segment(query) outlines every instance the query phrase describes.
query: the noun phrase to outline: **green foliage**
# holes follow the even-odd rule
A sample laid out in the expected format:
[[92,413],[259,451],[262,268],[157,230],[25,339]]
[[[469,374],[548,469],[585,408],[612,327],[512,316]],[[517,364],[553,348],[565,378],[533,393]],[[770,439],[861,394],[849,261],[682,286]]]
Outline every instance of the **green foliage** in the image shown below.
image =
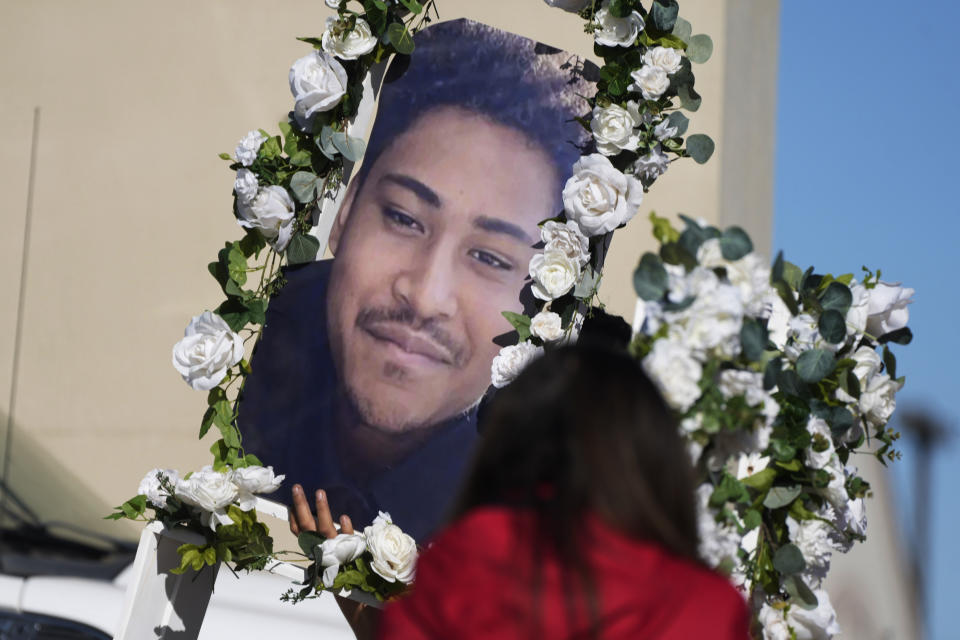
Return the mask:
[[641,299],[650,301],[659,300],[665,295],[668,287],[668,276],[660,257],[655,254],[647,252],[642,257],[634,273],[633,279],[635,291]]
[[679,12],[679,6],[677,0],[654,0],[650,12],[650,18],[652,25],[658,32],[669,33],[675,28]]
[[776,486],[771,488],[767,493],[762,504],[769,509],[777,509],[788,505],[796,499],[802,491],[802,487],[797,484],[792,486]]
[[796,367],[796,371],[802,381],[809,383],[817,383],[832,372],[836,363],[836,359],[833,353],[824,349],[812,349],[802,353],[797,360]]
[[818,323],[818,329],[822,337],[828,342],[834,344],[838,344],[844,341],[847,334],[845,316],[835,309],[826,309],[820,317]]
[[751,240],[745,231],[736,225],[725,229],[720,237],[720,245],[722,256],[725,260],[731,261],[737,261],[753,251],[753,245]]
[[[406,55],[412,54],[415,46],[412,35],[402,23],[393,22],[387,29],[387,36],[391,45],[395,48],[398,53]],[[412,0],[406,0],[408,3]]]
[[711,138],[704,134],[695,134],[688,137],[686,141],[686,149],[688,154],[699,164],[704,164],[710,159],[715,149],[715,144]]
[[528,316],[508,311],[504,311],[502,314],[518,333],[518,341],[522,342],[530,338],[531,334],[530,330],[531,320]]
[[746,359],[750,361],[759,361],[763,356],[768,338],[768,333],[766,328],[758,321],[752,318],[746,318],[743,323],[740,334],[741,345],[743,354]]
[[320,248],[320,243],[318,239],[311,235],[297,233],[293,236],[288,246],[286,254],[288,263],[292,265],[310,262],[315,260]]
[[774,568],[782,574],[787,575],[800,573],[805,569],[806,565],[801,551],[795,544],[786,544],[778,549],[774,555],[773,562]]
[[687,55],[692,62],[700,64],[707,62],[713,54],[713,43],[711,37],[705,34],[699,34],[693,36],[687,40]]

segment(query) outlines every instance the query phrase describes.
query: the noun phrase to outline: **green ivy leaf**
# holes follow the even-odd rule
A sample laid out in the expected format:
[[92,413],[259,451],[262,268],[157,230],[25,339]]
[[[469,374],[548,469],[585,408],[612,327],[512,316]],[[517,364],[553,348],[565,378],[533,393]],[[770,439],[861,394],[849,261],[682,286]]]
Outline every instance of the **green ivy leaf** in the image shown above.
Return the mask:
[[642,257],[633,277],[635,291],[641,299],[649,301],[660,300],[668,290],[668,275],[660,257],[647,251]]
[[818,329],[822,337],[828,342],[834,344],[838,344],[842,342],[846,339],[846,324],[845,317],[840,312],[833,309],[828,309],[823,312],[818,321]]
[[691,61],[698,64],[702,64],[708,61],[712,55],[713,51],[713,43],[711,37],[705,34],[700,34],[690,37],[687,41],[687,55]]
[[780,547],[776,552],[773,559],[774,568],[782,574],[787,575],[801,573],[806,566],[802,553],[798,547],[791,543]]
[[314,531],[303,531],[298,536],[297,541],[299,546],[305,555],[311,558],[313,557],[315,548],[325,540],[325,537]]
[[227,268],[230,279],[240,285],[246,284],[247,279],[247,261],[246,257],[240,249],[237,243],[232,243],[227,256],[228,260]]
[[523,314],[520,314],[508,311],[504,311],[502,314],[518,333],[518,338],[520,342],[527,340],[531,334],[530,330],[531,318]]
[[415,14],[420,14],[423,10],[422,5],[416,0],[400,0],[401,3],[410,11]]
[[415,46],[414,41],[412,36],[403,23],[395,22],[389,25],[387,29],[387,35],[391,44],[397,52],[403,55],[409,55],[413,53]]
[[814,383],[818,382],[832,372],[835,366],[836,359],[833,353],[824,349],[811,349],[801,354],[797,360],[796,367],[796,371],[801,380],[808,383]]
[[319,240],[313,236],[305,234],[299,233],[294,235],[289,244],[286,252],[288,263],[292,265],[310,262],[314,261],[319,250],[320,246]]
[[721,252],[724,259],[730,261],[736,261],[744,257],[753,251],[753,244],[748,234],[741,228],[737,226],[732,226],[724,230],[720,238],[720,242]]

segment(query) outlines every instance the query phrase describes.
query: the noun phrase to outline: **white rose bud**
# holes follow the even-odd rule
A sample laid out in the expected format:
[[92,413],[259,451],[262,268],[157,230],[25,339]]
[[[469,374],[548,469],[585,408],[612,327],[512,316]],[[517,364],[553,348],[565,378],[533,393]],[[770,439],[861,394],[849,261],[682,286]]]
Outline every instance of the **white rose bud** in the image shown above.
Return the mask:
[[615,168],[608,158],[600,154],[592,154],[581,158],[573,166],[573,176],[566,182],[562,196],[567,219],[575,222],[583,233],[588,237],[607,233],[628,222],[637,212],[643,198],[643,186],[635,177],[626,175]]
[[647,50],[644,54],[642,60],[645,65],[658,67],[668,74],[672,74],[676,72],[681,68],[682,58],[680,50],[672,48],[658,46]]
[[577,13],[591,4],[592,0],[544,0],[546,4],[552,7],[561,9],[570,12]]
[[564,252],[553,250],[549,250],[544,253],[534,255],[529,264],[529,275],[533,279],[532,292],[537,299],[548,301],[558,298],[568,292],[573,288],[580,276],[580,266],[578,262],[569,258]]
[[234,189],[236,195],[240,202],[249,202],[257,195],[259,188],[258,180],[256,174],[245,168],[241,168],[237,172]]
[[397,526],[379,517],[372,525],[365,528],[364,533],[367,548],[372,556],[371,569],[376,573],[389,582],[398,581],[405,584],[410,584],[414,579],[417,556],[417,549],[414,539],[406,534]]
[[563,335],[563,331],[561,318],[557,313],[548,311],[541,311],[534,316],[531,320],[530,328],[532,335],[537,337],[546,342],[550,342],[560,339]]
[[627,47],[632,47],[643,28],[643,18],[638,12],[634,11],[628,16],[624,18],[616,18],[608,9],[609,0],[595,13],[594,23],[597,27],[594,32],[595,42],[603,46],[614,47],[618,46]]
[[586,264],[590,258],[588,239],[584,236],[576,222],[571,220],[562,223],[550,220],[544,223],[541,228],[541,239],[545,244],[545,251],[560,251],[572,260],[577,261],[581,266]]
[[861,389],[861,394],[859,400],[859,406],[862,413],[869,422],[876,427],[881,427],[888,422],[896,406],[895,395],[902,385],[893,380],[886,374],[877,374],[870,379],[865,387]]
[[294,117],[300,128],[306,131],[312,131],[312,118],[317,113],[334,109],[346,93],[348,81],[346,70],[333,56],[323,51],[316,51],[295,61],[290,69],[289,76],[290,88],[295,100]]
[[199,471],[194,473],[188,478],[178,480],[174,494],[184,502],[200,509],[204,525],[209,525],[211,529],[215,530],[217,524],[231,524],[232,520],[226,515],[226,509],[236,498],[238,494],[238,488],[231,480],[229,474],[214,471],[208,466]]
[[681,413],[686,411],[701,395],[699,384],[702,373],[702,366],[692,355],[689,349],[679,343],[669,339],[660,339],[655,341],[652,349],[642,362],[643,368],[660,390],[668,404]]
[[268,138],[257,130],[251,130],[241,139],[236,148],[235,153],[236,159],[245,167],[249,166],[256,160],[258,152],[263,143]]
[[899,283],[893,284],[880,281],[870,292],[868,309],[867,332],[877,338],[885,334],[906,327],[910,316],[907,305],[913,302],[914,289],[901,287]]
[[341,565],[351,562],[363,554],[367,547],[365,535],[355,533],[351,534],[341,533],[334,538],[325,540],[319,545],[322,556],[320,565],[324,568],[322,580],[325,587],[331,588]]
[[521,372],[528,365],[543,354],[543,348],[535,345],[528,340],[518,344],[504,347],[493,360],[491,367],[491,384],[497,388],[503,388],[515,379]]
[[163,487],[160,480],[161,475],[164,478],[170,487],[175,487],[179,479],[179,475],[176,470],[168,469],[161,469],[157,468],[152,470],[146,474],[140,483],[138,490],[138,495],[144,495],[151,504],[158,508],[164,509],[167,505],[167,498],[171,495],[168,490]]
[[669,87],[670,81],[667,72],[657,66],[649,65],[645,65],[639,69],[631,72],[631,76],[634,81],[628,88],[629,90],[641,93],[646,100],[658,100]]
[[259,191],[256,197],[249,202],[239,202],[237,209],[239,216],[238,224],[245,228],[258,229],[267,241],[278,251],[284,251],[292,236],[295,205],[287,190],[280,186],[274,185],[265,187]]
[[321,39],[321,45],[324,51],[344,60],[353,60],[373,51],[377,43],[377,37],[373,34],[367,21],[362,18],[357,18],[354,28],[349,31],[345,31],[338,36],[334,35],[334,29],[339,21],[338,17],[328,17],[327,22],[327,28]]
[[244,352],[243,342],[240,336],[233,332],[227,324],[220,316],[209,311],[193,317],[184,332],[184,337],[174,345],[172,355],[173,366],[193,389],[207,391],[219,385],[229,368],[238,363],[243,358]]
[[660,145],[658,144],[648,153],[638,158],[633,165],[633,170],[636,175],[644,176],[647,180],[651,181],[655,180],[668,169],[670,162],[668,156],[662,152]]
[[615,156],[623,150],[635,150],[639,146],[640,137],[638,128],[643,121],[636,102],[629,101],[626,109],[616,104],[612,104],[606,108],[595,107],[592,114],[591,129],[599,152],[608,156]]
[[285,477],[284,475],[275,475],[272,467],[250,466],[233,470],[230,475],[232,482],[238,487],[238,495],[237,504],[245,512],[255,508],[256,504],[255,494],[262,494],[271,493],[277,490]]

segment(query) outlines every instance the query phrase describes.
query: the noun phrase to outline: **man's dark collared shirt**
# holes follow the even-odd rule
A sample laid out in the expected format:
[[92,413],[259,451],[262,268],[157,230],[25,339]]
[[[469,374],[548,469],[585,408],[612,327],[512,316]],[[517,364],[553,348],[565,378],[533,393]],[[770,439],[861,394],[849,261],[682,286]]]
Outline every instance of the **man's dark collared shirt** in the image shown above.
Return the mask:
[[370,523],[380,510],[390,513],[394,522],[420,542],[441,525],[459,484],[477,437],[475,411],[451,420],[436,429],[420,447],[389,468],[358,470],[343,467],[340,441],[335,423],[338,382],[328,343],[326,312],[326,296],[332,261],[321,261],[286,269],[286,284],[270,300],[263,334],[252,360],[253,370],[245,384],[239,417],[245,452],[255,454],[266,465],[273,465],[275,473],[287,475],[283,487],[271,497],[289,505],[291,485],[299,482],[310,496],[319,487],[326,491],[334,518],[347,513],[359,529]]

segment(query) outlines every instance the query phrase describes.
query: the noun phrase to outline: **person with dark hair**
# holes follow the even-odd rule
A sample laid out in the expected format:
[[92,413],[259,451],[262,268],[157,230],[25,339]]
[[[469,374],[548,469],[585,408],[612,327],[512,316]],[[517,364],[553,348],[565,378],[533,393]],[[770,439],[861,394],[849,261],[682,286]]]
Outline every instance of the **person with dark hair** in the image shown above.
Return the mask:
[[331,507],[361,523],[371,522],[380,510],[389,511],[398,525],[420,540],[433,532],[450,504],[476,439],[476,407],[489,387],[491,363],[511,328],[502,311],[525,311],[521,298],[539,234],[538,223],[558,213],[562,189],[587,134],[574,119],[589,112],[583,68],[569,55],[521,37],[466,20],[435,24],[415,35],[416,48],[408,63],[392,66],[381,91],[377,117],[362,168],[350,184],[328,241],[335,258],[285,270],[285,286],[271,298],[262,339],[252,360],[253,371],[245,385],[238,415],[245,448],[287,475],[288,481],[325,490]]
[[[567,638],[674,640],[697,638],[745,640],[749,637],[749,615],[743,598],[725,578],[707,568],[698,557],[698,540],[692,467],[671,412],[637,362],[624,351],[594,344],[550,350],[493,397],[484,416],[483,435],[447,528],[441,531],[420,557],[411,594],[387,605],[379,622],[379,636],[385,640]],[[370,637],[377,615],[368,610],[346,605],[361,636]],[[313,527],[312,516],[300,509],[301,525]]]

